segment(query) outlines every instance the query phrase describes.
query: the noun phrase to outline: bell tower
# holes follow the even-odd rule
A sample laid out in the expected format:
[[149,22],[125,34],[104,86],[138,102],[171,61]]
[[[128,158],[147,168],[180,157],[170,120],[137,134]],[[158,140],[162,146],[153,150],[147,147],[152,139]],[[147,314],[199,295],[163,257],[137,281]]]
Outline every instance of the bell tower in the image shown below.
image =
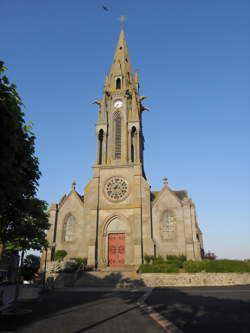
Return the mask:
[[93,178],[85,188],[84,200],[85,222],[92,237],[89,241],[88,248],[88,264],[97,266],[136,265],[142,263],[144,254],[153,254],[150,201],[150,186],[145,177],[143,161],[144,139],[142,129],[141,114],[146,108],[142,106],[141,101],[146,97],[139,94],[138,72],[133,75],[124,31],[122,27],[121,29],[110,72],[105,79],[102,99],[93,101],[99,106],[96,128],[96,161],[93,167]]
[[97,150],[96,167],[109,166],[135,165],[140,166],[141,171],[144,176],[143,158],[144,140],[142,129],[141,117],[142,111],[146,109],[141,103],[145,96],[139,96],[139,85],[137,72],[133,75],[131,67],[125,35],[123,28],[121,28],[120,34],[111,68],[109,75],[106,75],[103,94],[103,99],[94,101],[100,107],[96,126],[97,146]]

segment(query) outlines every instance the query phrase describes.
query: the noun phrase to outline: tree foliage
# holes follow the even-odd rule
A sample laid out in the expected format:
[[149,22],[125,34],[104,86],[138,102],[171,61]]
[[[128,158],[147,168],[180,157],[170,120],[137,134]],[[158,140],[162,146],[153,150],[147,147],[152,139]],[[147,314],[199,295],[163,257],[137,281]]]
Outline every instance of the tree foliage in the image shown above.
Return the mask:
[[31,280],[34,276],[34,274],[38,272],[40,265],[40,257],[32,254],[30,254],[25,257],[21,272],[21,274],[25,280]]
[[8,79],[4,74],[5,68],[3,62],[0,62],[0,131],[1,135],[0,146],[0,154],[1,158],[0,169],[0,241],[4,246],[5,250],[13,251],[33,249],[39,250],[43,247],[47,245],[45,230],[49,228],[48,219],[46,211],[47,207],[46,202],[36,198],[36,193],[40,176],[38,160],[35,154],[35,137],[31,130],[32,124],[26,124],[24,118],[24,114],[21,109],[23,105],[21,100],[16,90],[16,86],[10,83]]
[[215,253],[208,251],[210,252],[205,253],[204,258],[204,259],[215,260],[216,260],[217,256],[216,257]]

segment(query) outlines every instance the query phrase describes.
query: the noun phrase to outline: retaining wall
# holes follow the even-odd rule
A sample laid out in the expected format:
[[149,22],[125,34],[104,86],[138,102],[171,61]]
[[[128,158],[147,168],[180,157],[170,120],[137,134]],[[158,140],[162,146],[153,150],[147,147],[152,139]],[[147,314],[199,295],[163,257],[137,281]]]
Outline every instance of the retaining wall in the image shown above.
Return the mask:
[[154,287],[175,286],[218,286],[235,285],[239,285],[250,284],[250,273],[176,273],[145,273],[141,274],[141,278],[144,282],[146,286]]

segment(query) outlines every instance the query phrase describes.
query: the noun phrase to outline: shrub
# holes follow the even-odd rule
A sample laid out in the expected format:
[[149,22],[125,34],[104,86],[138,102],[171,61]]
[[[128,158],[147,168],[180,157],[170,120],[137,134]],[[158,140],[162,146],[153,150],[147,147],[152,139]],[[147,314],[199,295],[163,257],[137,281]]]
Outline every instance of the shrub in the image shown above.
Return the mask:
[[168,261],[179,261],[183,262],[186,261],[186,256],[182,255],[167,255],[166,258]]
[[150,255],[146,255],[145,254],[144,259],[146,263],[146,264],[150,264],[150,261],[151,263],[154,259],[154,256]]
[[165,263],[159,264],[144,264],[139,267],[139,271],[142,273],[176,273],[180,270],[179,269],[175,264],[169,264]]
[[57,261],[61,262],[66,257],[67,253],[65,250],[57,250],[54,255],[54,260]]
[[74,262],[68,261],[64,263],[62,272],[65,273],[73,273],[77,270],[78,266],[76,262]]
[[215,273],[240,272],[250,272],[250,263],[238,260],[228,260],[226,259],[222,260],[218,260],[204,259],[200,261],[194,261],[190,260],[184,263],[184,268],[186,272],[193,273],[199,272],[203,271],[211,273]]
[[85,257],[83,258],[78,257],[74,258],[71,258],[71,260],[73,260],[80,268],[86,266],[87,262],[87,258]]
[[162,256],[157,256],[159,257],[153,257],[152,260],[153,264],[163,264],[164,262],[164,260]]
[[186,256],[182,255],[176,256],[178,255],[168,255],[166,256],[167,260],[166,262],[168,263],[175,264],[179,269],[184,267],[183,266],[184,262],[186,262]]
[[206,272],[250,272],[250,263],[238,260],[229,260],[226,259],[222,260],[211,260],[207,261],[206,268],[205,267]]
[[206,261],[208,260],[194,261],[190,260],[185,262],[184,262],[183,266],[186,272],[191,273],[195,273],[203,271],[205,269]]

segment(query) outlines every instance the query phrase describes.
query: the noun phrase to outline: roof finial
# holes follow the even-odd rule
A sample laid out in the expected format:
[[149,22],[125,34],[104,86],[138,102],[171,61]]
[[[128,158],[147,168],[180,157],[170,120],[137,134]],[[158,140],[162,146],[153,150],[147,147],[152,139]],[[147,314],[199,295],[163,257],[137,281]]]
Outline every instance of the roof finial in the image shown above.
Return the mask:
[[163,178],[163,183],[164,185],[168,185],[168,179],[165,175]]
[[72,183],[72,191],[75,191],[76,183],[74,180]]
[[124,22],[128,19],[126,17],[122,15],[122,16],[119,17],[119,20],[121,24],[121,28],[123,28],[123,26]]

